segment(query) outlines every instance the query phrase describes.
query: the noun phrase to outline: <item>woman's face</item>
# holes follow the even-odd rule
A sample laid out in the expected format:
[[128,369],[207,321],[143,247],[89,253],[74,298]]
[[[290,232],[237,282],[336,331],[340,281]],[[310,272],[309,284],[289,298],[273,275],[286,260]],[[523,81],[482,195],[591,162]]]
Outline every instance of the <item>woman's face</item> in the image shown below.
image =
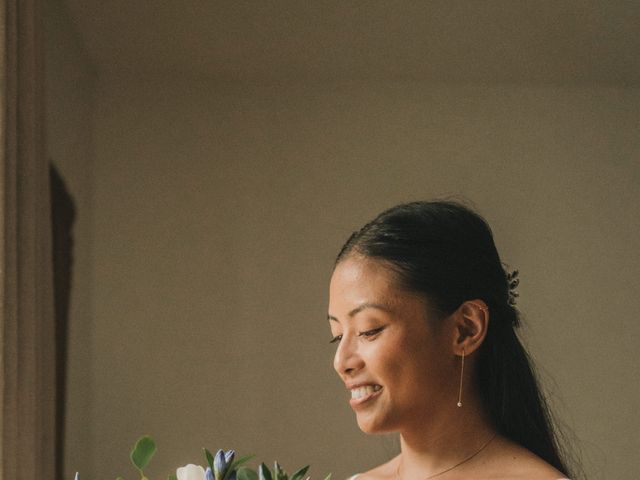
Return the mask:
[[438,421],[440,407],[448,402],[455,406],[456,398],[457,364],[445,322],[428,321],[426,301],[397,287],[394,273],[382,262],[353,255],[340,262],[336,267],[331,279],[329,306],[329,321],[336,348],[334,367],[351,394],[350,405],[356,413],[358,425],[366,433],[377,433],[398,431],[425,421]]

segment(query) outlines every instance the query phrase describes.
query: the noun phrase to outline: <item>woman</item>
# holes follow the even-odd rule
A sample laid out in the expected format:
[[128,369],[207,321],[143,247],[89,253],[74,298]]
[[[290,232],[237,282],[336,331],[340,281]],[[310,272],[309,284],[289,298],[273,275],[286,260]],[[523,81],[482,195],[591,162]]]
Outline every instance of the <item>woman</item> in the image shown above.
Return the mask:
[[508,275],[503,269],[488,225],[480,216],[456,202],[413,202],[389,209],[351,236],[338,255],[330,286],[329,321],[336,348],[334,367],[351,394],[350,404],[356,414],[358,425],[366,433],[399,432],[402,452],[390,461],[358,476],[358,480],[493,479],[517,479],[556,480],[570,476],[557,445],[547,409],[527,356],[514,330],[520,324],[515,306],[517,272]]

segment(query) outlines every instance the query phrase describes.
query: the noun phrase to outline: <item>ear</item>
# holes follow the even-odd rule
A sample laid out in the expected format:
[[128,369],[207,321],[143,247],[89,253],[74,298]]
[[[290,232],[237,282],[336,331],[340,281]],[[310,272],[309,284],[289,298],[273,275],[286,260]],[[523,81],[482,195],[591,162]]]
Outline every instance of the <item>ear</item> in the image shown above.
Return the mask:
[[488,307],[484,301],[479,299],[475,299],[463,302],[453,315],[454,327],[453,350],[455,355],[462,355],[463,351],[465,355],[469,355],[479,348],[484,340],[488,329],[489,321],[489,311]]

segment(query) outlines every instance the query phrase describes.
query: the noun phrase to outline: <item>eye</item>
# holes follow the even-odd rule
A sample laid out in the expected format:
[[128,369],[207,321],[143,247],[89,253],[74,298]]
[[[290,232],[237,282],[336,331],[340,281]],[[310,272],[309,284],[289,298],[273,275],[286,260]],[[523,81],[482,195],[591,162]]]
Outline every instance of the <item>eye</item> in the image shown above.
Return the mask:
[[331,343],[331,344],[339,342],[342,338],[342,335],[337,335],[331,339],[329,343]]
[[382,331],[386,327],[379,327],[374,329],[363,332],[360,333],[359,336],[364,337],[372,337],[376,335]]

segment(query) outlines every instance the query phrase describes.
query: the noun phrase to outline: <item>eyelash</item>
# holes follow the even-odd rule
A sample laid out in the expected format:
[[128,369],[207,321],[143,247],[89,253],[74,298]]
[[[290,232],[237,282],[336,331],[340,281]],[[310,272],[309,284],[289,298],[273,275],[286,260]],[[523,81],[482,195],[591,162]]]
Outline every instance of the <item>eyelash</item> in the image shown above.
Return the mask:
[[[358,336],[365,337],[372,337],[381,332],[386,327],[379,327],[374,329],[359,333]],[[332,338],[329,343],[336,343],[340,341],[343,335],[339,335]]]

